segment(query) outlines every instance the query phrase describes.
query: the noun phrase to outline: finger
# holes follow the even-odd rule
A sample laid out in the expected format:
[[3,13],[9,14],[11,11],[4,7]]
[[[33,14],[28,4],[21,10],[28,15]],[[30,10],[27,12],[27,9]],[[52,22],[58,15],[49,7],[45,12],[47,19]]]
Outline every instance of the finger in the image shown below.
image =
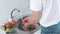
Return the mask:
[[27,28],[28,27],[28,23],[27,23],[22,27]]

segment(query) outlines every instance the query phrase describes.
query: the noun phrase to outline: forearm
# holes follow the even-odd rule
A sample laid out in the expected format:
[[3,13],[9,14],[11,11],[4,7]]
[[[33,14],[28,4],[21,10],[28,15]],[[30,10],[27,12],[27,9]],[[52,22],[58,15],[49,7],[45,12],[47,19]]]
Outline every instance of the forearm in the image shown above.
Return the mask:
[[29,22],[30,20],[30,24],[34,24],[39,22],[41,18],[42,14],[42,12],[40,11],[34,11],[32,15],[28,18],[30,18]]

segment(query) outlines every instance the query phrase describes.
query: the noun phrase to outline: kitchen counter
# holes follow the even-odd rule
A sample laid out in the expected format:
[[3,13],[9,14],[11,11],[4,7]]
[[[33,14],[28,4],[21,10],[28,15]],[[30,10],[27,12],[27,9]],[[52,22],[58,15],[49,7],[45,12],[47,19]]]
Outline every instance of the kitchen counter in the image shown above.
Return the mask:
[[33,34],[41,34],[41,29],[40,29],[38,30]]

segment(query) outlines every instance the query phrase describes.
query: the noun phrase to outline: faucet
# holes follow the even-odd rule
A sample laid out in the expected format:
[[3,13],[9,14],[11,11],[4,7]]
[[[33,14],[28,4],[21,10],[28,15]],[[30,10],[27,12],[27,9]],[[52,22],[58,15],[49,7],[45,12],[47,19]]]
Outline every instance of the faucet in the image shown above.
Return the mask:
[[19,12],[21,11],[16,8],[12,10],[11,13],[11,18],[13,21],[13,13],[16,9],[18,13]]

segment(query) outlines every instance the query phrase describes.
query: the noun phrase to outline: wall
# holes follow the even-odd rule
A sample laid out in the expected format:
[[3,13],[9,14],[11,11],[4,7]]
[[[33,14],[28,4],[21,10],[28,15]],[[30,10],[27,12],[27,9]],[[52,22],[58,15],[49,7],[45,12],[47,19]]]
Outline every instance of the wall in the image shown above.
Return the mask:
[[28,0],[0,0],[0,25],[2,23],[11,17],[10,15],[12,10],[15,8],[17,8],[22,11],[27,11],[28,9]]

